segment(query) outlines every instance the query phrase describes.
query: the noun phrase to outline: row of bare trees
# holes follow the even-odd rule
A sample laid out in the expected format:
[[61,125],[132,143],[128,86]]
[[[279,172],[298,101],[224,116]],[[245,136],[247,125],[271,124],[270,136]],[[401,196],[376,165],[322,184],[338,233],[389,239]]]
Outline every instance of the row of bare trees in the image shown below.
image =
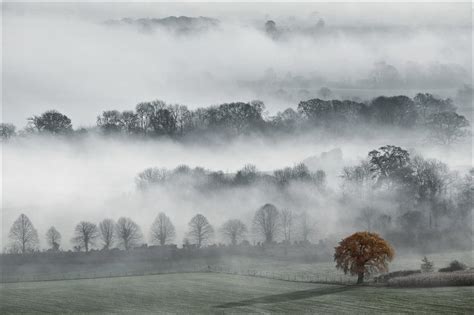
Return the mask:
[[[98,224],[86,221],[81,221],[75,226],[72,241],[75,251],[88,251],[93,247],[100,247],[106,251],[116,246],[126,250],[142,245],[144,238],[141,229],[131,218],[121,217],[116,222],[111,219],[105,219]],[[256,211],[253,221],[253,231],[256,236],[261,238],[266,243],[273,243],[280,234],[286,243],[290,243],[294,232],[295,218],[299,223],[298,230],[302,237],[303,241],[307,242],[312,230],[310,221],[305,211],[297,217],[292,211],[287,209],[279,210],[272,204],[266,204]],[[9,235],[10,241],[9,251],[13,253],[25,253],[37,251],[39,247],[38,233],[30,220],[25,214],[21,214],[11,227]],[[205,216],[197,213],[188,224],[189,228],[183,246],[193,245],[199,248],[209,244],[213,237],[215,232],[213,227]],[[175,240],[176,234],[175,228],[169,217],[161,211],[152,223],[150,231],[150,239],[152,244],[161,246],[170,244]],[[230,219],[220,227],[219,232],[229,244],[236,245],[245,240],[249,231],[246,225],[239,219]],[[53,226],[47,230],[45,236],[49,251],[59,251],[62,237],[60,232]]]
[[[72,240],[75,245],[75,250],[79,251],[84,249],[87,253],[92,246],[96,246],[99,240],[104,250],[108,250],[116,245],[126,250],[128,250],[141,244],[143,240],[143,234],[139,225],[130,218],[124,217],[120,217],[116,223],[111,219],[105,219],[97,225],[91,222],[82,221],[75,226],[74,236]],[[175,235],[175,228],[168,216],[164,213],[160,212],[152,224],[151,229],[151,240],[153,244],[165,245],[171,241]]]
[[311,235],[314,231],[314,226],[306,211],[304,211],[297,215],[291,209],[285,209],[279,210],[274,204],[266,204],[256,211],[253,221],[253,225],[254,233],[261,236],[265,241],[265,243],[274,243],[280,235],[285,243],[290,244],[295,239],[294,235],[297,230],[300,240],[305,243],[309,241]]
[[[74,249],[78,251],[83,250],[87,252],[100,241],[102,248],[107,250],[116,245],[120,246],[126,250],[139,245],[143,238],[140,227],[131,218],[121,217],[116,223],[111,219],[105,219],[97,225],[91,222],[82,221],[75,226],[74,233],[72,241],[75,246]],[[10,243],[9,252],[14,253],[25,253],[37,251],[39,247],[39,240],[38,233],[31,221],[25,214],[21,214],[11,227],[9,235]],[[151,239],[153,243],[163,245],[167,244],[172,241],[175,235],[175,229],[168,216],[163,213],[159,213],[152,225],[151,230]],[[49,228],[46,234],[46,241],[49,247],[48,251],[59,251],[62,237],[59,231],[54,226]]]

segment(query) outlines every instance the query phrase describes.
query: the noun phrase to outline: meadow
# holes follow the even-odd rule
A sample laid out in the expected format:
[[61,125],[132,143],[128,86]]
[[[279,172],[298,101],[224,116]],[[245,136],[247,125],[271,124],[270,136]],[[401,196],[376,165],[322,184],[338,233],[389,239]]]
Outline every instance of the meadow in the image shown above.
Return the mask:
[[404,313],[433,313],[468,314],[474,312],[474,287],[452,287],[417,289],[408,289],[377,287],[329,285],[293,282],[234,275],[207,273],[178,273],[164,275],[59,281],[48,281],[2,284],[0,290],[0,314],[41,312],[60,313],[80,312],[103,313],[120,312],[143,313],[230,313],[336,313],[340,314],[369,313],[377,314],[389,312]]

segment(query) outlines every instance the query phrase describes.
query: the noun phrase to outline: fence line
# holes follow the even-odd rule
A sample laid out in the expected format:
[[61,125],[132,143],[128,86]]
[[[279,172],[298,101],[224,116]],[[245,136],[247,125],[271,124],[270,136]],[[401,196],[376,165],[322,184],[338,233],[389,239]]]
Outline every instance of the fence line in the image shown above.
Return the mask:
[[287,281],[311,283],[332,284],[346,285],[350,284],[354,284],[354,281],[345,277],[333,275],[314,275],[304,272],[274,272],[250,269],[240,270],[234,269],[227,266],[215,265],[195,265],[191,266],[172,266],[175,268],[165,269],[156,269],[141,271],[132,271],[76,272],[34,275],[27,275],[9,276],[2,273],[0,279],[0,283],[32,282],[41,281],[55,281],[68,280],[93,279],[123,277],[142,276],[148,276],[165,274],[186,273],[198,273],[207,272],[239,275]]
[[232,274],[255,277],[279,280],[286,281],[298,282],[311,283],[330,284],[347,285],[355,284],[355,281],[346,277],[335,275],[313,275],[308,273],[302,272],[293,272],[293,273],[262,271],[261,270],[247,269],[242,270],[242,269],[237,270],[226,266],[221,266],[208,266],[208,271],[215,273]]

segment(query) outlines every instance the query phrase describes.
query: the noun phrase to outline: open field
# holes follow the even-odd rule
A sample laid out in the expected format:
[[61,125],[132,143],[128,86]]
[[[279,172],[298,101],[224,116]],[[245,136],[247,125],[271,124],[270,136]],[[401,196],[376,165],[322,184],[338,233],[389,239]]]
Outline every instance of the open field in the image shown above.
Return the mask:
[[[226,255],[163,261],[155,258],[144,258],[131,261],[120,257],[110,261],[100,262],[94,262],[78,260],[72,260],[68,263],[52,260],[25,263],[21,264],[17,263],[1,264],[1,281],[6,282],[45,280],[53,280],[112,277],[130,275],[148,275],[165,273],[207,271],[209,266],[215,271],[222,271],[226,273],[246,274],[253,274],[280,279],[288,279],[302,281],[315,281],[343,283],[355,283],[356,278],[336,269],[333,261],[306,261],[296,257],[274,256],[271,252],[264,255]],[[448,265],[451,260],[457,260],[464,263],[469,267],[473,267],[473,251],[457,251],[449,253],[430,254],[426,256],[434,262],[435,270]],[[390,271],[420,269],[422,254],[400,254],[395,257],[394,261],[389,264]]]
[[[288,276],[293,279],[295,275],[297,280],[312,279],[322,280],[347,281],[356,281],[356,277],[348,275],[344,275],[342,271],[336,269],[334,261],[320,262],[302,262],[288,261],[269,258],[264,258],[242,257],[234,256],[230,257],[222,258],[220,262],[220,266],[227,270],[245,274],[247,270],[262,272],[268,272],[282,275],[284,279]],[[474,267],[474,251],[454,251],[456,252],[429,254],[425,255],[434,263],[435,270],[446,266],[453,260],[457,260],[465,264],[469,267]],[[396,257],[389,265],[389,271],[408,270],[415,270],[420,269],[421,260],[423,256],[419,254],[403,254]]]
[[386,312],[407,313],[411,312],[424,313],[445,313],[472,314],[474,310],[474,287],[460,287],[417,289],[404,289],[380,287],[367,287],[345,286],[299,283],[241,276],[207,273],[188,273],[138,277],[124,277],[118,278],[2,284],[0,291],[1,304],[0,313],[35,312],[114,312],[153,313],[175,312],[190,313],[247,313],[251,312],[320,313],[381,313]]

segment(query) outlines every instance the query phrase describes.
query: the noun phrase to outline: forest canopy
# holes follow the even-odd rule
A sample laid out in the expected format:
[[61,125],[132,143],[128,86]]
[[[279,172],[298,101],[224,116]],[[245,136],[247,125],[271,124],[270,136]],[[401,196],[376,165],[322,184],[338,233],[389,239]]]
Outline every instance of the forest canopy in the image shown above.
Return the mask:
[[168,104],[160,100],[138,103],[133,110],[107,110],[97,116],[96,126],[91,128],[80,128],[73,130],[70,118],[54,109],[29,118],[25,128],[17,132],[14,125],[6,123],[0,124],[0,136],[5,140],[17,135],[45,134],[64,135],[79,135],[93,132],[108,136],[113,135],[121,135],[150,138],[165,137],[176,139],[204,137],[208,136],[233,137],[252,134],[272,135],[301,133],[314,129],[322,129],[334,135],[354,134],[370,128],[388,132],[394,128],[421,131],[431,142],[441,144],[451,144],[459,141],[468,135],[470,123],[467,118],[457,113],[455,105],[451,99],[443,99],[427,93],[419,93],[413,98],[405,96],[381,96],[366,102],[350,100],[325,100],[317,98],[299,102],[296,108],[289,108],[272,116],[266,111],[264,102],[259,101],[226,103],[192,110],[186,106],[177,104]]

